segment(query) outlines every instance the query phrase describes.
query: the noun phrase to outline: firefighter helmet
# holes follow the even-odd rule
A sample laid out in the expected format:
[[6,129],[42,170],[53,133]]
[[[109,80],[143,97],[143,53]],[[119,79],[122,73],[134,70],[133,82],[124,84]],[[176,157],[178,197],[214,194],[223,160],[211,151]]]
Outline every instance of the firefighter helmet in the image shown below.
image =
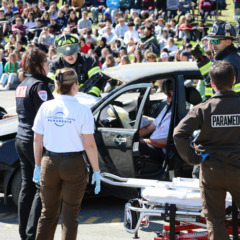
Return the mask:
[[211,30],[208,35],[208,39],[210,40],[211,39],[221,38],[226,39],[233,39],[233,41],[236,37],[236,32],[234,27],[229,23],[225,21],[219,20],[217,20],[213,25]]
[[75,53],[79,52],[79,41],[77,37],[74,34],[66,33],[64,34],[63,34],[56,40],[55,41],[55,47],[57,50],[58,55],[63,56],[69,56],[74,54]]

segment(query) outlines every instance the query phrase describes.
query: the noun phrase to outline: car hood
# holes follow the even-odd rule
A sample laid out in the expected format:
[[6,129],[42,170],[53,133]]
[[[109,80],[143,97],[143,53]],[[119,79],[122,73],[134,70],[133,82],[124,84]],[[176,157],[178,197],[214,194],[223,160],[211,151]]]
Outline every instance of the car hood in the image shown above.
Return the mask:
[[17,132],[18,124],[18,117],[12,117],[10,118],[5,119],[1,120],[0,121],[0,137],[3,136],[9,135],[11,134],[15,134]]
[[179,73],[183,72],[184,73],[187,71],[192,72],[196,72],[196,74],[201,76],[199,69],[196,62],[158,62],[154,63],[140,63],[124,65],[108,68],[104,70],[103,69],[103,74],[111,78],[122,81],[123,83],[127,83],[135,80],[155,76],[153,75],[158,75],[168,73],[174,73],[178,72]]

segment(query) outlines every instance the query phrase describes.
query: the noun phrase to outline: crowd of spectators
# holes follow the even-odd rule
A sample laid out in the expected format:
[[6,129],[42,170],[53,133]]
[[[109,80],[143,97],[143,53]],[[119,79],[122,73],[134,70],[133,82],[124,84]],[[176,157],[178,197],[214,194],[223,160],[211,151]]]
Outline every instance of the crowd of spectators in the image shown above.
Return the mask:
[[[30,0],[26,1],[18,0],[16,6],[12,0],[7,1],[3,0],[1,4],[0,13],[0,90],[9,90],[18,77],[18,72],[21,67],[21,62],[22,54],[30,48],[37,47],[48,54],[49,61],[52,61],[57,55],[54,46],[55,38],[62,33],[70,33],[78,35],[79,41],[79,50],[90,55],[98,61],[101,68],[105,69],[113,66],[145,62],[168,61],[192,61],[192,56],[190,52],[192,45],[190,41],[199,41],[207,56],[211,58],[211,48],[206,38],[208,28],[206,21],[216,8],[216,2],[213,0],[171,0],[127,0],[86,0],[84,5],[81,9],[71,6],[71,0],[63,0],[63,5],[59,7],[58,1],[38,1]],[[219,0],[217,8],[226,8],[225,0]],[[175,43],[177,41],[182,41],[182,46],[178,47]]]

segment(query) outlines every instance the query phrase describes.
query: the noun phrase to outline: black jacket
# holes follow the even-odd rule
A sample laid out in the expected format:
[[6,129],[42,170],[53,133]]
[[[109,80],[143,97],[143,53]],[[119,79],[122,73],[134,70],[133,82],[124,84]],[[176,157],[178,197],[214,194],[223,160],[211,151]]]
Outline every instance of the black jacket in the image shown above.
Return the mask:
[[[236,166],[240,167],[240,113],[240,109],[237,107],[240,103],[240,97],[233,91],[221,91],[215,94],[208,100],[193,107],[185,117],[180,122],[174,130],[174,134],[173,135],[176,147],[178,152],[183,159],[190,164],[200,164],[203,158],[196,152],[208,153],[211,157]],[[192,135],[195,130],[201,130],[193,145],[195,146],[193,148],[191,142]]]
[[88,73],[92,68],[97,67],[99,66],[95,59],[94,59],[90,56],[88,54],[78,53],[78,57],[75,63],[74,64],[70,64],[63,59],[63,57],[57,58],[51,63],[50,64],[49,68],[49,72],[56,74],[56,70],[64,68],[64,67],[73,68],[76,72],[78,76],[78,80],[79,84],[83,84],[88,78]]
[[240,53],[239,53],[237,48],[232,44],[231,45],[227,47],[222,51],[218,53],[215,57],[216,62],[217,61],[220,60],[229,62],[230,63],[231,63],[234,68],[234,71],[236,79],[236,84],[240,83]]
[[17,87],[16,92],[16,104],[19,122],[17,134],[17,138],[29,142],[33,141],[33,133],[32,128],[34,120],[38,110],[43,102],[53,99],[53,96],[51,92],[48,87],[48,84],[50,80],[48,77],[35,73],[37,74],[31,74],[27,75],[24,81]]

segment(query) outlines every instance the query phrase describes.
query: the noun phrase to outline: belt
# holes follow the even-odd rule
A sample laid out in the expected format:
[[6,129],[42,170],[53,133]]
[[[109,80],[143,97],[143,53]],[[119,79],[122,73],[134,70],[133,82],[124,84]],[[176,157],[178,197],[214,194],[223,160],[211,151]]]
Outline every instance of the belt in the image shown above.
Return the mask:
[[74,155],[78,155],[83,153],[83,151],[76,152],[72,152],[58,153],[50,151],[47,150],[45,153],[45,155],[52,156],[67,156]]

